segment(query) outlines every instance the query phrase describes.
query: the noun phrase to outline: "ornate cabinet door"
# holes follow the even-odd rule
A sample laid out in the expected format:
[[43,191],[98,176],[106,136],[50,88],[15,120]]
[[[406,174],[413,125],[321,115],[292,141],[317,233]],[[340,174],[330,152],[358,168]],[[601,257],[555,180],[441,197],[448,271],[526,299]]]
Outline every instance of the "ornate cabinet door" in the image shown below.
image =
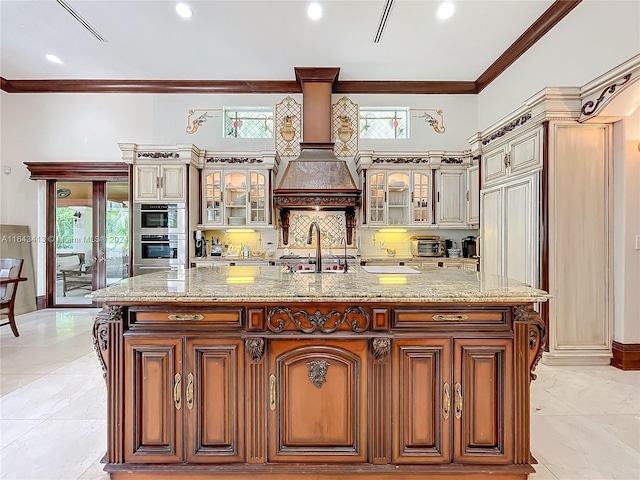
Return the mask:
[[268,433],[268,461],[336,463],[343,462],[365,462],[367,458],[367,340],[326,340],[319,345],[319,341],[273,340],[269,348],[267,388],[269,392]]
[[183,165],[164,165],[160,167],[161,196],[160,200],[186,201],[186,167]]
[[513,348],[511,339],[466,339],[454,341],[454,380],[452,396],[452,412],[454,419],[454,462],[475,463],[512,463],[514,458],[514,409]]
[[243,368],[244,358],[241,342],[230,339],[219,340],[191,338],[187,340],[183,382],[184,396],[183,408],[186,416],[186,461],[190,463],[227,463],[244,461],[244,411]]
[[160,196],[159,171],[159,167],[155,165],[135,165],[134,170],[134,176],[133,180],[134,184],[134,200],[137,201],[159,200]]
[[181,462],[183,457],[182,414],[183,403],[182,398],[182,339],[152,338],[125,338],[124,369],[125,373],[124,396],[125,419],[124,456],[126,462],[137,463],[170,463]]
[[393,397],[392,422],[393,426],[392,463],[449,463],[451,459],[451,424],[453,417],[453,401],[451,379],[451,339],[430,339],[428,340],[397,340],[393,342],[392,359]]
[[466,177],[466,171],[463,169],[451,169],[445,170],[443,169],[436,172],[437,186],[436,223],[440,225],[466,225],[466,191],[465,187]]

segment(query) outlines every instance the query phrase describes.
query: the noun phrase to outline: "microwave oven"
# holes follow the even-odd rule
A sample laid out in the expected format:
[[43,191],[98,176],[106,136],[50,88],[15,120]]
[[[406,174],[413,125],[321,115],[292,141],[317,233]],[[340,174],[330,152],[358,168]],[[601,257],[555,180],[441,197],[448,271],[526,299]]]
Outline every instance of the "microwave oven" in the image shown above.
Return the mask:
[[183,203],[134,203],[133,233],[137,235],[142,234],[186,234],[186,205]]
[[445,257],[445,242],[438,236],[425,236],[423,237],[411,237],[411,250],[414,257]]

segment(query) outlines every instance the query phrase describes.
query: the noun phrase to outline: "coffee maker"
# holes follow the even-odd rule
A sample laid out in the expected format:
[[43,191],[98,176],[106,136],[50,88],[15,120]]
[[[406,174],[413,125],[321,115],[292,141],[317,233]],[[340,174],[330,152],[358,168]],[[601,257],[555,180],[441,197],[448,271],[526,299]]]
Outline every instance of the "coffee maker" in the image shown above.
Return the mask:
[[477,237],[469,236],[462,239],[462,253],[465,258],[477,258],[478,254],[476,246],[477,246]]
[[194,233],[195,249],[194,253],[196,258],[201,258],[206,257],[206,243],[205,239],[201,230],[195,230]]

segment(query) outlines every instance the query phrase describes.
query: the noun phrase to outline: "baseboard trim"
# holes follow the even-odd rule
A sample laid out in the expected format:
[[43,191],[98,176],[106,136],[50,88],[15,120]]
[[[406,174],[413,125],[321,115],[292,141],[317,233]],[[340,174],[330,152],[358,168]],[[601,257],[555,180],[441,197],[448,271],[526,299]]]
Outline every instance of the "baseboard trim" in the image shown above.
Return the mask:
[[542,358],[542,363],[546,365],[563,366],[587,366],[610,365],[611,355],[607,353],[599,354],[552,354],[548,352],[544,352]]
[[37,296],[36,299],[36,309],[38,310],[42,310],[46,309],[46,296],[44,295],[40,296]]
[[622,370],[640,370],[640,344],[624,344],[619,342],[613,341],[612,348],[613,356],[611,359],[611,365]]

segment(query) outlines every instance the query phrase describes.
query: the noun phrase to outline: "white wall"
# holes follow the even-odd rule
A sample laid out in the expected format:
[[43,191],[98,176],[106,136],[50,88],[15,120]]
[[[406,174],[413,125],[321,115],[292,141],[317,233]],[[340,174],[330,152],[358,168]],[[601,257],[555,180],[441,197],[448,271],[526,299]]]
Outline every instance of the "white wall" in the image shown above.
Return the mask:
[[484,90],[478,95],[479,131],[484,130],[523,105],[527,98],[548,86],[581,86],[616,66],[620,65],[640,52],[640,1],[586,0],[581,3]]

